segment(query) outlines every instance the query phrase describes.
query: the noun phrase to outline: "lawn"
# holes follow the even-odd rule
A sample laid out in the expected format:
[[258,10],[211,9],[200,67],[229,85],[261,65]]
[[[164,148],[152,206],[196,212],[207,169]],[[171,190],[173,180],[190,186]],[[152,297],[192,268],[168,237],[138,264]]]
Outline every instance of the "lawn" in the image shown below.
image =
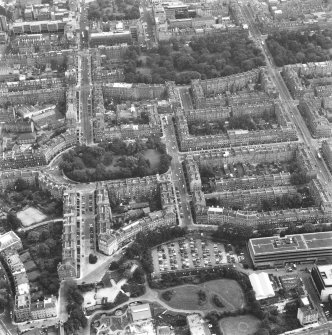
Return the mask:
[[41,222],[47,218],[47,216],[45,215],[37,209],[33,207],[29,207],[17,213],[17,217],[21,220],[23,226],[26,227],[27,227],[35,223]]
[[261,321],[252,315],[240,315],[242,316],[232,317],[228,317],[221,319],[219,323],[221,330],[224,335],[250,335],[254,334],[257,330],[259,326],[260,322]]
[[[156,150],[154,149],[148,149],[143,152],[143,154],[144,158],[149,160],[151,169],[154,169],[159,167],[160,159],[161,154]],[[120,171],[121,169],[118,165],[118,163],[119,159],[123,156],[117,155],[116,154],[113,158],[112,164],[106,166],[106,170],[114,172]]]
[[203,305],[198,305],[198,293],[201,288],[199,285],[185,285],[181,286],[175,287],[171,289],[174,293],[170,301],[165,301],[169,306],[177,309],[192,310],[207,310],[210,306],[209,301]]
[[[187,310],[202,310],[206,311],[213,310],[229,310],[229,311],[244,307],[244,296],[241,288],[236,281],[228,279],[219,279],[196,285],[183,285],[168,289],[174,292],[170,301],[165,301],[170,307]],[[206,294],[207,298],[206,302],[202,305],[199,304],[198,293],[202,289]],[[212,296],[217,295],[224,305],[224,307],[218,307],[212,302]],[[161,296],[159,297],[163,300]],[[164,290],[163,292],[168,290]]]
[[143,152],[143,154],[144,158],[149,160],[150,162],[150,167],[153,169],[158,168],[160,163],[160,157],[161,155],[157,150],[153,149],[147,149],[147,150]]
[[239,284],[235,280],[227,279],[220,279],[218,280],[213,280],[202,284],[203,288],[207,289],[210,295],[217,294],[223,301],[224,305],[230,309],[235,309],[239,308],[244,307],[244,302],[245,300],[243,292]]

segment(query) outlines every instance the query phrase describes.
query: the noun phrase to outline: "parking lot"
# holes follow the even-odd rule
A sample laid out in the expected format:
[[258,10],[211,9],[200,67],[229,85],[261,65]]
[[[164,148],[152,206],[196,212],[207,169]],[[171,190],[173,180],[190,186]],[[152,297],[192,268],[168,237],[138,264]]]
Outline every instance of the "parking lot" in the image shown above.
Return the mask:
[[210,267],[216,266],[224,264],[238,262],[237,256],[233,254],[232,247],[229,245],[225,246],[220,243],[215,243],[208,240],[189,238],[183,238],[178,240],[172,241],[152,249],[152,254],[154,270],[155,274],[163,272],[197,268]]

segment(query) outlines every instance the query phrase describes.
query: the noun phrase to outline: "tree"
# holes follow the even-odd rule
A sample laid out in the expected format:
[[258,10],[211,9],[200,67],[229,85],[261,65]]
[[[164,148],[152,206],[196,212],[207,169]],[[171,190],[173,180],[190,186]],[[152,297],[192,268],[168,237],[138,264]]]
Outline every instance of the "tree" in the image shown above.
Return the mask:
[[115,261],[114,261],[110,264],[109,269],[109,270],[113,271],[119,269],[119,263]]
[[305,223],[302,227],[302,229],[300,229],[304,232],[302,233],[311,233],[315,232],[315,226],[311,223]]
[[16,230],[21,226],[21,222],[13,212],[9,212],[7,215],[7,222],[6,229],[9,230]]
[[50,250],[47,244],[43,243],[42,243],[38,245],[38,250],[37,252],[39,257],[43,257],[44,258],[50,256]]
[[28,238],[29,242],[35,243],[39,241],[40,237],[40,233],[37,231],[30,231],[28,234]]
[[219,227],[217,231],[213,234],[213,238],[216,239],[228,240],[231,242],[235,242],[241,244],[245,243],[249,238],[253,237],[253,228],[249,226],[237,225],[228,223]]
[[133,273],[132,277],[132,281],[134,281],[139,284],[144,284],[145,280],[145,274],[142,268],[137,268],[135,272]]
[[98,258],[97,256],[93,254],[89,254],[89,263],[92,264],[96,264],[98,259]]
[[27,189],[29,188],[29,184],[23,179],[22,178],[18,178],[15,182],[14,185],[14,189],[18,192],[22,192],[22,191]]

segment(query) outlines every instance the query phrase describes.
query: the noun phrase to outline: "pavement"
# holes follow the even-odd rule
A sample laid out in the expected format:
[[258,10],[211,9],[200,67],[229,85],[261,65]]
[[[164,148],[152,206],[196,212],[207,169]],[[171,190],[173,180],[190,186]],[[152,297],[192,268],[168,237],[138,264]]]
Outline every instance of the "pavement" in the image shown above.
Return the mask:
[[[185,313],[189,311],[181,309],[176,309],[169,306],[163,301],[159,299],[158,292],[150,289],[147,284],[146,286],[146,293],[142,296],[138,298],[131,298],[126,302],[117,306],[117,307],[108,310],[104,310],[96,311],[88,317],[88,325],[83,331],[83,335],[90,335],[90,330],[91,322],[94,317],[99,314],[103,314],[110,313],[124,306],[134,302],[136,301],[152,303],[157,303],[159,304],[166,309],[173,312],[178,313]],[[197,313],[203,316],[204,314],[205,313],[200,310],[191,310],[190,313]]]
[[83,137],[86,144],[89,145],[93,143],[93,130],[92,123],[91,92],[92,94],[91,87],[92,83],[91,78],[91,57],[90,52],[87,51],[80,53],[79,57],[81,57],[81,67],[80,71],[82,76],[80,84],[79,100],[80,108],[80,115]]
[[0,316],[0,334],[3,335],[16,335],[17,333],[17,326],[12,323],[12,320],[8,309],[6,309]]
[[178,89],[180,94],[181,100],[181,104],[182,108],[186,111],[186,110],[190,110],[194,109],[192,102],[191,96],[189,90],[189,88],[185,87],[186,88],[182,87]]
[[50,223],[63,222],[63,219],[59,218],[60,219],[49,220],[45,221],[35,224],[32,225],[27,227],[21,228],[20,228],[17,230],[18,232],[23,231],[25,232],[31,230],[47,225]]
[[297,103],[291,95],[283,79],[280,74],[280,69],[275,66],[272,55],[266,46],[266,42],[262,43],[266,39],[264,38],[255,24],[255,19],[252,12],[248,8],[246,5],[241,6],[242,12],[247,22],[253,39],[259,41],[259,45],[261,45],[261,50],[264,54],[268,70],[272,80],[276,86],[280,94],[280,98],[282,105],[286,107],[290,116],[291,116],[298,131],[300,141],[304,143],[310,152],[311,158],[317,168],[318,178],[324,181],[328,187],[332,187],[332,178],[331,174],[323,160],[317,157],[317,151],[320,146],[319,140],[312,138],[309,130],[296,105]]
[[176,200],[176,205],[178,213],[179,218],[180,226],[185,227],[192,225],[192,218],[190,206],[190,197],[187,190],[186,181],[183,171],[182,166],[182,162],[178,147],[175,131],[174,125],[171,116],[166,116],[167,122],[163,121],[164,134],[167,153],[172,157],[171,167],[173,184],[175,188],[173,193],[176,195],[178,190],[178,200]]

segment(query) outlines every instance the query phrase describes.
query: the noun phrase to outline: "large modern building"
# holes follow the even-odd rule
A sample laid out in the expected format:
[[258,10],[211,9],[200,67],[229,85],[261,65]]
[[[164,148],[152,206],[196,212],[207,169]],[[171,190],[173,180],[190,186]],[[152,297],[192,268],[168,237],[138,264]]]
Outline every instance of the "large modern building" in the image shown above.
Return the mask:
[[287,263],[315,263],[321,261],[327,262],[325,261],[332,256],[332,232],[321,232],[319,233],[313,233],[293,235],[289,235],[282,238],[273,236],[273,237],[258,238],[250,239],[248,243],[249,252],[255,268],[266,268],[283,266]]
[[330,263],[329,265],[325,265],[315,266],[312,270],[311,274],[313,279],[320,294],[321,301],[324,302],[328,302],[330,295],[332,298],[332,266]]

